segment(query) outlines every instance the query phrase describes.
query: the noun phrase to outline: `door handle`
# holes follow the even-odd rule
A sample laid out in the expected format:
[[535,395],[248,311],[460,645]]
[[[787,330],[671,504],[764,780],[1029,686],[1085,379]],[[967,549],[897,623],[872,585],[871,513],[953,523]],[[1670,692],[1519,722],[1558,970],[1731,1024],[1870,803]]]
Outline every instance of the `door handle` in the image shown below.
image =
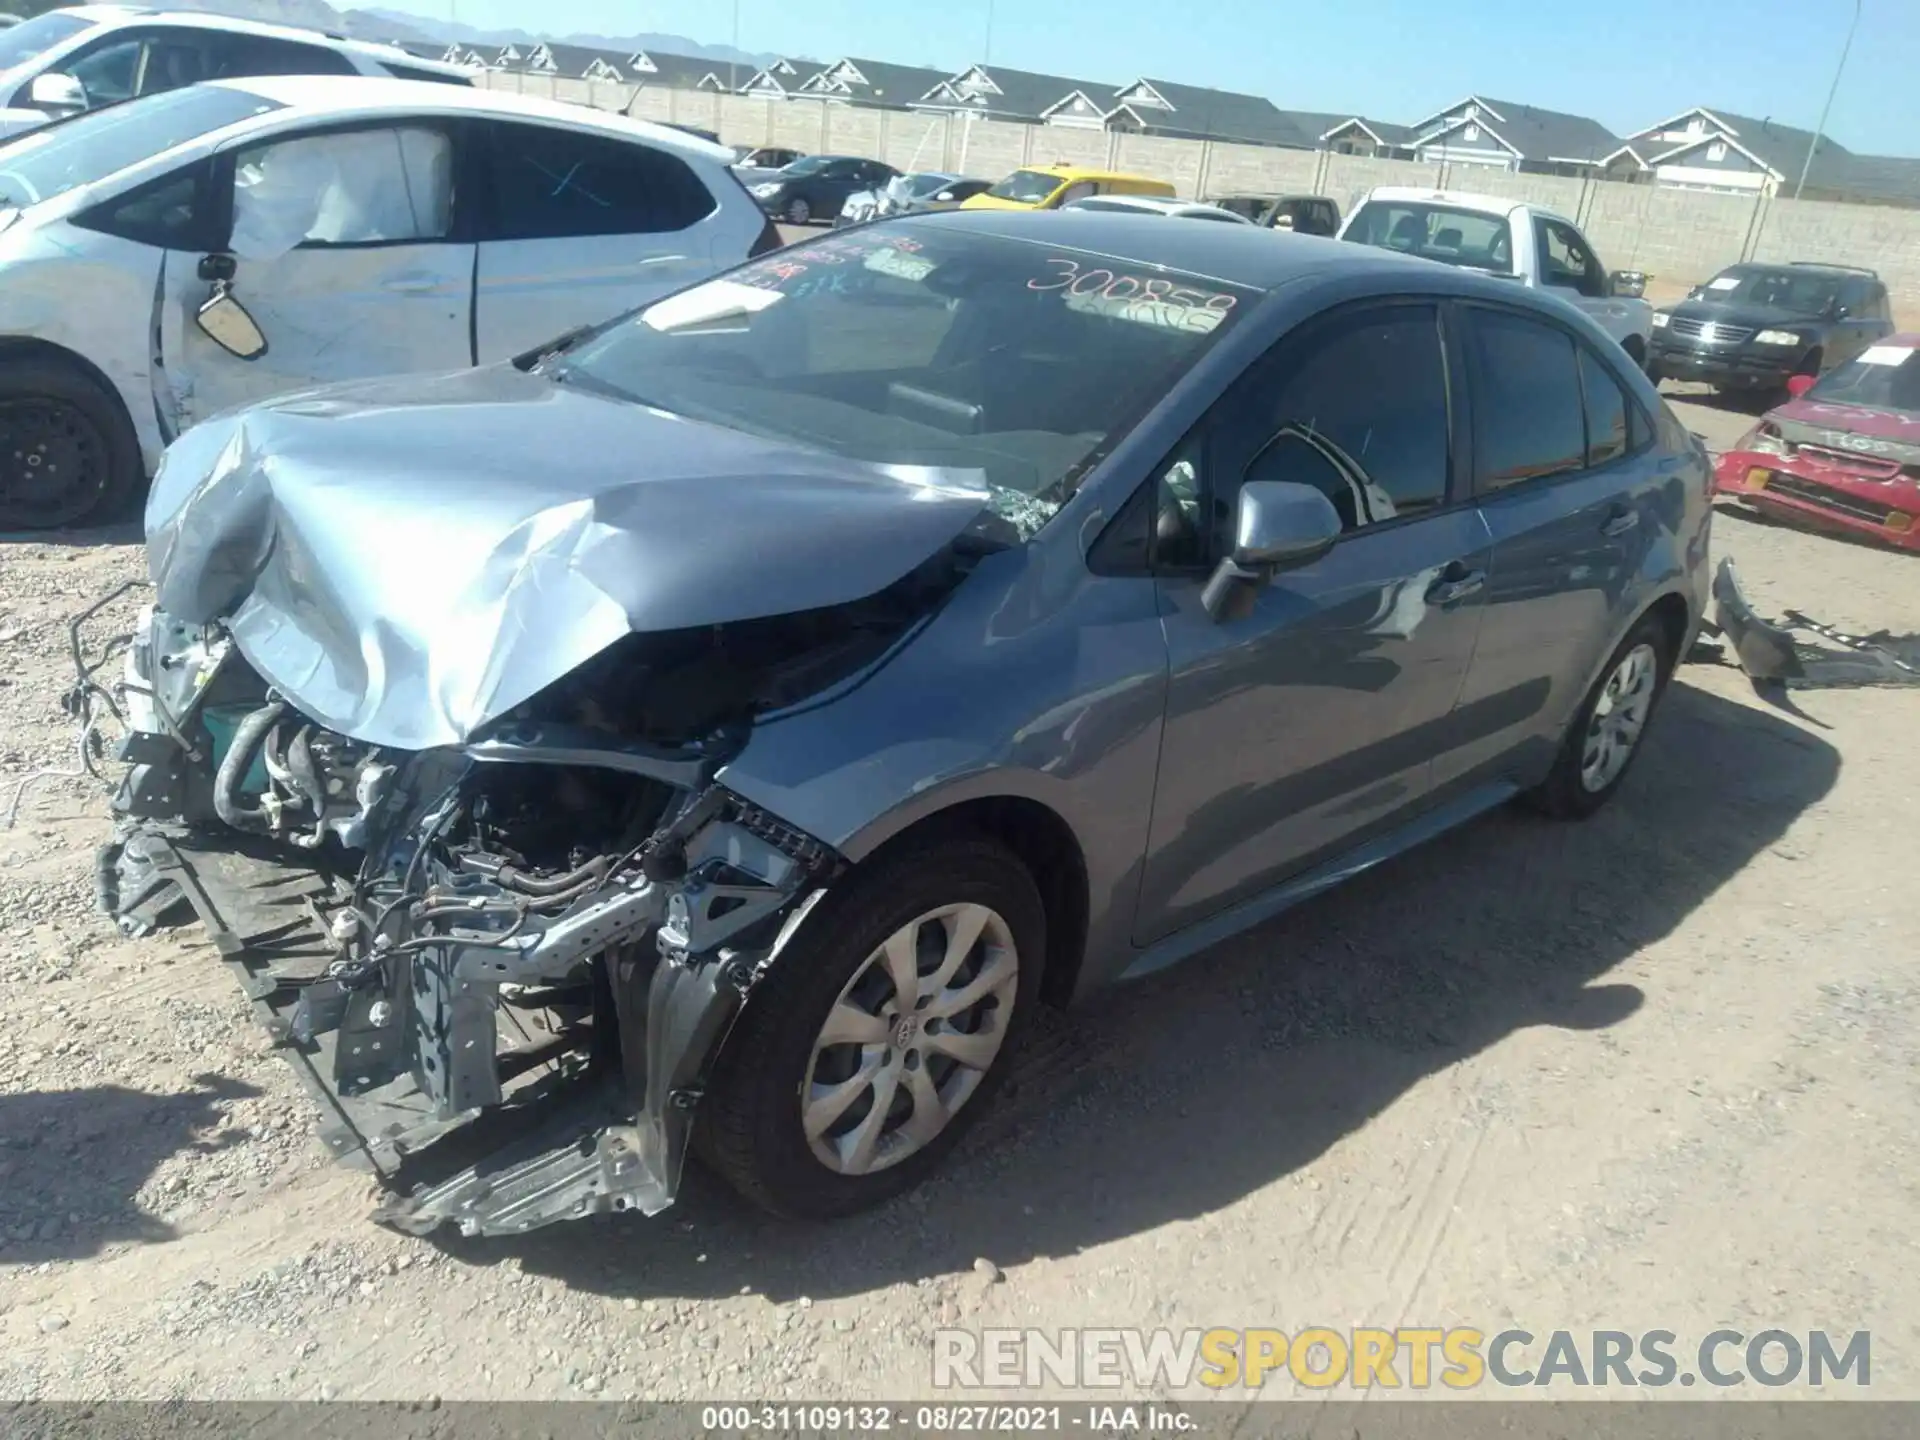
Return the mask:
[[1617,505],[1609,514],[1601,529],[1602,535],[1607,538],[1617,538],[1634,530],[1639,525],[1639,515],[1637,511]]
[[1484,571],[1466,570],[1456,561],[1442,573],[1442,577],[1434,582],[1426,592],[1426,600],[1431,605],[1448,608],[1479,593],[1484,587],[1487,578]]
[[386,280],[381,288],[391,293],[408,294],[426,293],[439,287],[440,281],[432,277],[404,277]]

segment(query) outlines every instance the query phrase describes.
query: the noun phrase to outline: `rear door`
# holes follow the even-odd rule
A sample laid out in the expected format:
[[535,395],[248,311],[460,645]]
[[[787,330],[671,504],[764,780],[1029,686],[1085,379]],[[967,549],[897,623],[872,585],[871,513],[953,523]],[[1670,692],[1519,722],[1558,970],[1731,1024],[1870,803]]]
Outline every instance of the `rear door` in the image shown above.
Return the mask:
[[[430,121],[288,132],[222,153],[213,168],[214,205],[225,212],[215,231],[225,239],[207,251],[167,250],[159,354],[183,426],[216,411],[318,383],[456,367],[470,363],[474,245],[453,231],[454,129]],[[200,330],[194,318],[224,275],[267,342],[266,352],[251,361],[232,354]]]
[[1892,329],[1890,320],[1882,318],[1886,308],[1884,287],[1874,280],[1862,277],[1843,280],[1837,293],[1839,302],[1846,312],[1836,320],[1830,333],[1825,360],[1828,369],[1855,358]]
[[1672,478],[1649,463],[1653,426],[1616,373],[1620,352],[1605,356],[1583,339],[1537,313],[1475,305],[1460,306],[1471,395],[1474,493],[1494,545],[1485,619],[1461,701],[1464,745],[1438,762],[1436,786],[1470,783],[1519,765],[1515,752],[1554,744],[1637,596],[1642,561],[1661,528],[1657,508],[1668,503]]
[[475,339],[478,364],[509,357],[580,325],[597,323],[745,258],[763,219],[742,193],[740,215],[753,214],[750,227],[722,214],[720,202],[691,166],[669,150],[607,134],[518,121],[487,121],[476,127],[484,139],[474,148],[473,187],[479,198]]

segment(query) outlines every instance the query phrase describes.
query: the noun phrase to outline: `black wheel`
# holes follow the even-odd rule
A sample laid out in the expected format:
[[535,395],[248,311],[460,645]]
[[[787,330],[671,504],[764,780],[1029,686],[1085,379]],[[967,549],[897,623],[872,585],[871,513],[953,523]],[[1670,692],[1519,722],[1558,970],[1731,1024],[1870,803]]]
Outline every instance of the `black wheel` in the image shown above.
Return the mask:
[[1672,673],[1671,640],[1658,615],[1643,616],[1609,659],[1597,681],[1576,712],[1549,777],[1525,797],[1533,807],[1556,818],[1582,819],[1598,811],[1619,788],[1639,751],[1646,727]]
[[139,486],[141,467],[137,441],[121,403],[78,369],[53,361],[26,358],[0,361],[0,529],[48,529],[115,519]]
[[804,198],[795,197],[786,205],[785,216],[788,223],[795,225],[807,224],[811,220],[812,212],[809,204]]
[[1029,873],[1005,848],[985,838],[963,835],[903,848],[826,895],[751,997],[722,1055],[697,1125],[700,1153],[744,1196],[776,1214],[819,1220],[864,1209],[916,1184],[936,1166],[980,1113],[1006,1070],[1014,1039],[1034,1009],[1045,942],[1045,910]]
[[1622,343],[1622,348],[1635,366],[1647,371],[1647,355],[1645,343],[1635,334],[1626,338]]

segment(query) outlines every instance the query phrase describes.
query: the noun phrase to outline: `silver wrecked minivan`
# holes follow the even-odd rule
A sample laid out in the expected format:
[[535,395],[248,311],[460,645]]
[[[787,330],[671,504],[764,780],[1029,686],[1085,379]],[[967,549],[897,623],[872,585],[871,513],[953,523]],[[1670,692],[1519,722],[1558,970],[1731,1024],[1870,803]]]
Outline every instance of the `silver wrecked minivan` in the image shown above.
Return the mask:
[[910,217],[789,247],[509,365],[310,392],[207,421],[170,448],[147,511],[153,594],[112,697],[130,723],[116,833],[98,869],[104,905],[131,934],[196,913],[324,1100],[330,1148],[369,1156],[396,1192],[381,1215],[404,1229],[507,1233],[601,1211],[668,1207],[690,1148],[771,1210],[826,1217],[874,1203],[926,1175],[984,1108],[1034,1010],[1164,967],[1511,798],[1564,818],[1590,815],[1621,787],[1706,598],[1708,458],[1602,330],[1571,308],[1489,278],[1327,239],[1075,211]]

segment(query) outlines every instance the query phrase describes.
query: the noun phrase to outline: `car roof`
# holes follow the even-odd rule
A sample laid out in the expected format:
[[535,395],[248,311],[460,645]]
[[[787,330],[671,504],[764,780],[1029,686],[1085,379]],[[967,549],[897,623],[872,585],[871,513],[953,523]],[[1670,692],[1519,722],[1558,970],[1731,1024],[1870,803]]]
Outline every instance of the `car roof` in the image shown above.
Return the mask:
[[637,139],[723,164],[730,163],[732,151],[675,128],[591,107],[505,91],[393,78],[359,76],[278,76],[231,78],[206,83],[259,96],[287,107],[259,120],[286,121],[287,111],[345,117],[399,114],[477,115],[504,118],[533,118],[574,128],[600,131],[620,138]]
[[1550,208],[1527,201],[1472,192],[1408,186],[1381,186],[1368,191],[1354,207],[1374,200],[1442,205],[1449,208],[1503,218],[1522,208],[1533,214],[1562,222],[1577,230],[1578,226],[1568,217]]
[[1088,179],[1133,181],[1154,184],[1167,184],[1161,178],[1122,171],[1112,170],[1101,167],[1066,164],[1032,164],[1016,167],[1020,171],[1050,175],[1064,180],[1075,181]]
[[414,56],[396,46],[354,39],[338,34],[314,29],[253,20],[209,11],[185,11],[110,4],[74,6],[64,12],[99,25],[149,24],[160,23],[188,28],[205,28],[234,33],[314,43],[390,61],[448,73],[463,73],[461,67]]
[[1247,225],[1205,224],[1190,226],[1166,225],[1162,216],[1066,207],[1054,211],[982,210],[937,213],[888,221],[888,225],[923,226],[993,235],[1043,245],[1055,245],[1137,265],[1177,269],[1220,282],[1269,291],[1309,276],[1334,273],[1378,275],[1408,282],[1429,293],[1484,293],[1507,298],[1530,294],[1509,283],[1375,247]]
[[1217,211],[1224,214],[1232,214],[1217,205],[1205,202],[1187,201],[1169,197],[1115,194],[1086,197],[1070,202],[1063,208],[1096,210],[1122,208],[1134,209],[1141,212],[1168,215],[1184,214],[1194,210]]

